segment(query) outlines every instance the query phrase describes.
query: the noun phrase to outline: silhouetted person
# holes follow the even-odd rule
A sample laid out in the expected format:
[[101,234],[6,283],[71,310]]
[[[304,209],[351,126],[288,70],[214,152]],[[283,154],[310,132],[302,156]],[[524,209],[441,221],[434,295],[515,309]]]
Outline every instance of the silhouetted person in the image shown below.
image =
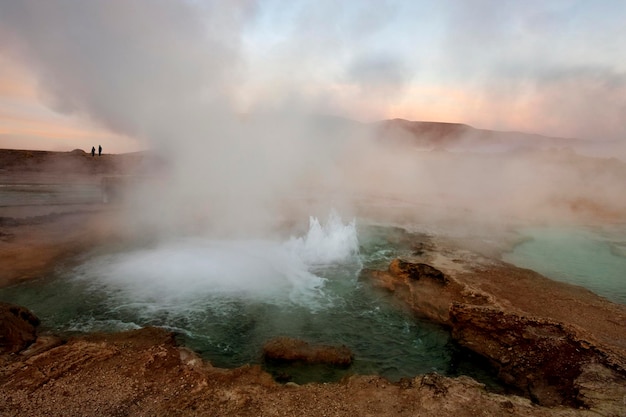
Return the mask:
[[102,148],[100,144],[98,150],[98,155],[101,156],[102,150]]
[[93,158],[95,155],[95,147],[92,147],[91,153]]

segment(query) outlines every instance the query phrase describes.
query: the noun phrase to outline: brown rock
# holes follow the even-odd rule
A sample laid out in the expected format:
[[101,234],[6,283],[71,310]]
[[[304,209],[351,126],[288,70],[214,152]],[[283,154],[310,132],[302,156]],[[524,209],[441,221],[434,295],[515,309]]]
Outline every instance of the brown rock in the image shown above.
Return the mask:
[[429,279],[433,280],[442,284],[446,284],[448,282],[444,274],[439,270],[425,263],[417,263],[409,262],[399,259],[394,259],[389,266],[389,272],[395,275],[399,276],[403,275],[412,280]]
[[353,357],[352,353],[348,347],[344,346],[312,345],[303,340],[284,337],[278,337],[267,342],[263,347],[263,355],[265,360],[281,362],[300,362],[310,364],[324,364],[342,367],[347,367],[351,365]]
[[[597,409],[619,401],[621,391],[613,387],[626,386],[626,355],[622,346],[626,331],[616,325],[624,316],[622,307],[611,305],[587,291],[569,290],[566,284],[552,282],[531,271],[489,261],[490,270],[473,270],[468,268],[446,274],[426,264],[396,259],[392,261],[387,271],[365,271],[364,275],[380,287],[393,292],[418,314],[450,327],[454,339],[460,344],[488,359],[496,369],[504,383],[517,388],[536,403],[549,406],[562,405],[589,407],[593,404]],[[590,376],[610,372],[612,384],[610,400],[593,394],[591,389]],[[593,315],[594,321],[580,320],[581,314],[572,315],[572,311]],[[593,364],[602,371],[585,372]],[[543,294],[549,294],[550,300],[542,300]]]
[[40,322],[36,316],[26,308],[12,304],[0,302],[0,352],[6,352],[13,353],[18,352],[26,348],[36,340],[36,330]]
[[455,303],[451,306],[452,335],[455,340],[483,356],[489,358],[498,370],[502,380],[525,391],[529,397],[544,405],[552,406],[566,404],[573,406],[581,406],[574,380],[581,374],[583,366],[588,363],[602,360],[598,353],[583,343],[576,331],[563,324],[549,320],[521,316],[517,314],[507,313],[493,307],[479,307]]
[[470,298],[477,302],[480,298],[470,294],[463,295],[463,289],[458,283],[435,268],[423,263],[415,263],[395,258],[390,264],[387,271],[365,270],[361,273],[362,278],[370,279],[374,285],[392,292],[410,306],[416,314],[426,317],[443,324],[449,325],[449,308],[452,302]]
[[[22,355],[12,355],[12,361],[0,369],[0,415],[5,416],[175,416],[283,416],[287,415],[326,416],[366,416],[423,417],[448,416],[469,417],[473,416],[568,417],[589,417],[589,410],[540,407],[523,398],[490,393],[480,384],[468,377],[451,378],[430,374],[393,383],[379,376],[352,376],[338,383],[328,384],[283,385],[275,383],[259,366],[245,366],[232,370],[216,368],[202,362],[190,352],[178,348],[172,335],[161,329],[148,328],[139,330],[107,335],[90,335],[70,339],[64,344],[26,358]],[[606,408],[604,415],[620,415],[615,408]]]

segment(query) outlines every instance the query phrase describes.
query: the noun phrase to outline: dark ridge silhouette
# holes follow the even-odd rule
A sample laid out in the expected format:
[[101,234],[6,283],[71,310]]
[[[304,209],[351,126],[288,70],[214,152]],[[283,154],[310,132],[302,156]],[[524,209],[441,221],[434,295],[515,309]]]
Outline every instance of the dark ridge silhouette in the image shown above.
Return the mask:
[[422,121],[411,121],[397,118],[373,123],[376,137],[380,140],[389,141],[395,144],[435,149],[462,148],[466,150],[480,150],[486,148],[507,150],[525,148],[573,147],[584,144],[588,141],[571,138],[552,137],[529,133],[510,131],[499,131],[475,128],[467,124],[442,122]]

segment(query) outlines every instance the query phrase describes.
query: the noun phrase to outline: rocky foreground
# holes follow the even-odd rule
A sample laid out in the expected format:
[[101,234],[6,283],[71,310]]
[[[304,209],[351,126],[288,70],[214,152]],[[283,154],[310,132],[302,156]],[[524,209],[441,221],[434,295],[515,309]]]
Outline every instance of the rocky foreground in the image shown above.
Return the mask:
[[[619,408],[583,410],[564,407],[541,407],[520,396],[504,396],[487,392],[482,385],[467,377],[447,378],[433,373],[395,383],[376,376],[353,376],[339,383],[298,385],[277,383],[258,366],[246,366],[231,370],[215,368],[188,350],[175,345],[172,335],[161,329],[147,328],[141,330],[109,335],[92,335],[63,341],[51,336],[41,336],[24,351],[3,354],[0,371],[0,414],[4,416],[120,416],[124,415],[215,416],[237,415],[242,416],[355,416],[478,416],[566,416],[603,415],[620,415]],[[4,314],[9,314],[10,307],[4,306]]]
[[460,248],[439,248],[435,251],[425,251],[411,260],[395,259],[386,271],[364,271],[378,287],[391,291],[408,304],[416,312],[450,328],[453,338],[462,345],[488,359],[497,371],[501,381],[520,390],[521,394],[544,406],[565,405],[575,408],[593,410],[601,415],[624,415],[626,408],[626,307],[608,301],[582,288],[552,281],[530,270],[517,268],[505,263],[486,258]]

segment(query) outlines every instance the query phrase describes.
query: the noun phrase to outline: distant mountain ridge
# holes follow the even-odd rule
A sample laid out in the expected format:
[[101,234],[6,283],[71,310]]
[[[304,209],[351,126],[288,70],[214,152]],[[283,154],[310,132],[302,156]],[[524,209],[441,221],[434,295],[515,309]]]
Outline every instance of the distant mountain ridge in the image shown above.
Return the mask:
[[356,137],[367,135],[382,143],[428,150],[501,151],[527,149],[556,149],[584,147],[589,145],[590,141],[574,138],[554,137],[532,133],[512,131],[501,131],[476,128],[467,124],[450,122],[422,121],[412,121],[400,118],[390,119],[373,122],[361,122],[351,119],[328,115],[318,115],[309,120],[315,132],[337,136],[352,135]]
[[523,148],[554,148],[572,147],[587,143],[583,140],[571,138],[552,137],[529,133],[508,131],[501,131],[478,129],[466,124],[457,123],[422,121],[411,121],[397,118],[373,123],[377,138],[381,140],[418,147],[436,149],[442,149],[483,150],[487,149],[498,150],[507,150]]

